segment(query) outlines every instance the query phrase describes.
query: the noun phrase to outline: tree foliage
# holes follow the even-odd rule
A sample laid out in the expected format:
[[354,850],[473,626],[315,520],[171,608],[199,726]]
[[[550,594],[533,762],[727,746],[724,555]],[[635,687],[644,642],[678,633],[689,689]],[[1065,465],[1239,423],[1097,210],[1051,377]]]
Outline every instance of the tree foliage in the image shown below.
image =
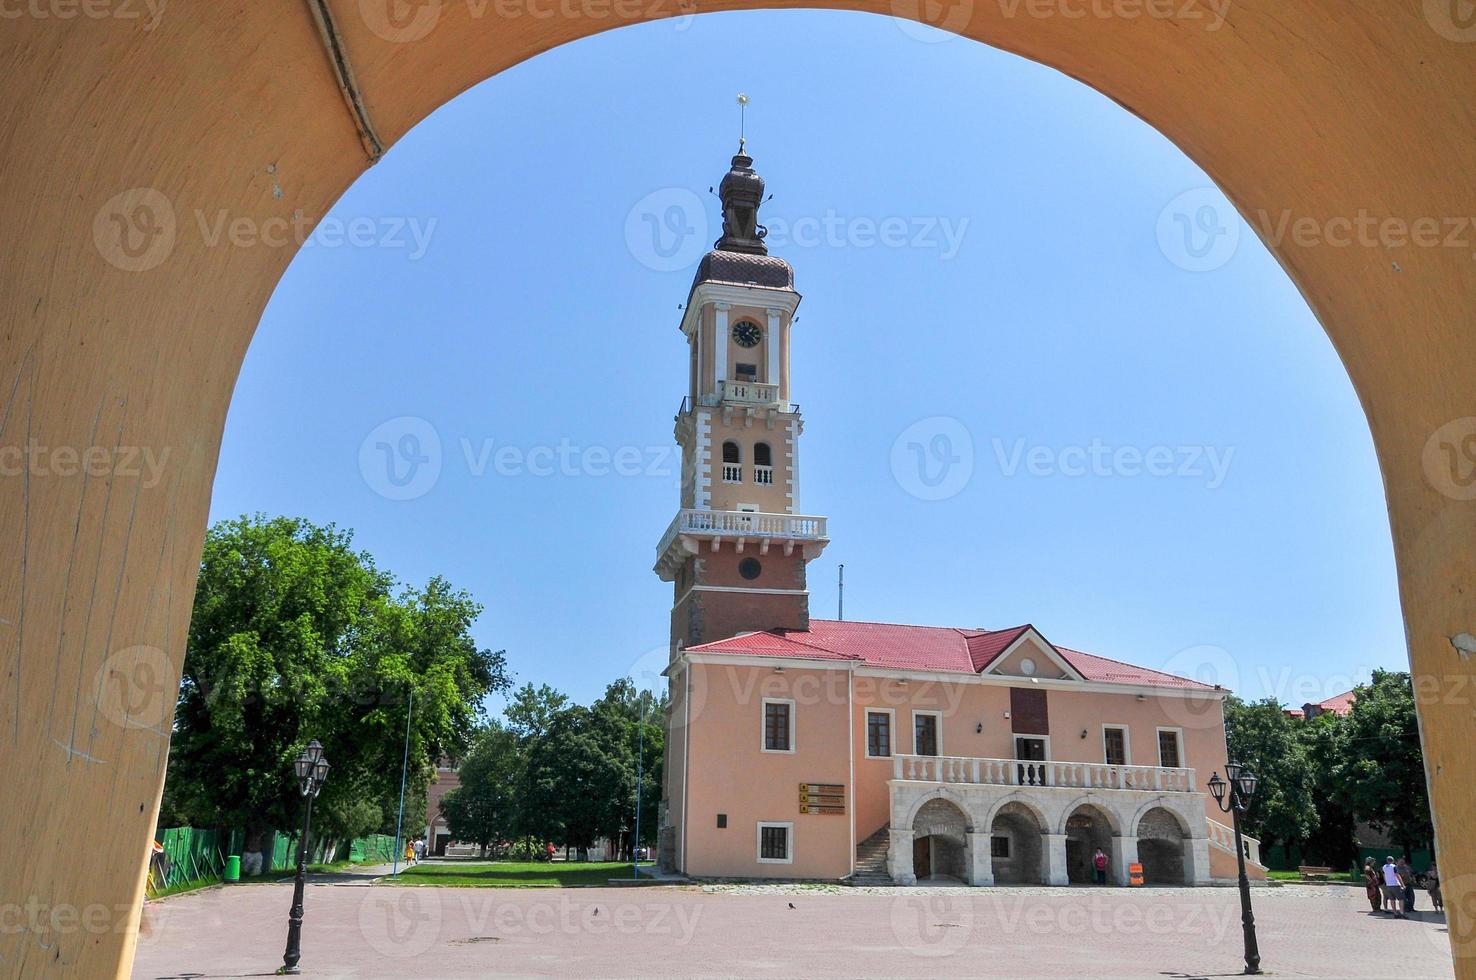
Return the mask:
[[1433,831],[1413,692],[1409,673],[1375,670],[1370,684],[1359,688],[1348,715],[1331,724],[1330,736],[1338,748],[1331,782],[1354,815],[1385,832],[1407,852],[1433,838]]
[[1304,849],[1310,857],[1333,866],[1343,866],[1355,855],[1354,826],[1361,821],[1387,834],[1408,853],[1432,840],[1433,834],[1414,699],[1409,673],[1375,670],[1370,683],[1358,688],[1347,716],[1326,712],[1304,721],[1289,717],[1274,699],[1247,704],[1233,697],[1225,700],[1227,737],[1230,756],[1250,765],[1260,778],[1255,802],[1246,815],[1248,830],[1267,844],[1278,843]]
[[365,553],[353,550],[351,533],[293,518],[255,516],[219,522],[207,532],[177,706],[166,793],[166,811],[197,826],[243,827],[253,849],[264,830],[295,827],[301,808],[292,762],[310,738],[319,739],[334,769],[315,808],[316,822],[328,836],[344,837],[393,826],[409,714],[410,774],[406,808],[421,800],[436,758],[461,753],[481,719],[484,695],[507,686],[504,654],[478,649],[469,632],[482,607],[440,577],[421,588],[402,588]]
[[[610,685],[603,696],[589,707],[573,704],[568,697],[550,687],[527,684],[514,693],[505,712],[506,723],[487,744],[495,745],[496,765],[486,762],[495,755],[481,740],[459,772],[461,787],[443,797],[442,810],[452,827],[452,837],[482,843],[481,833],[490,841],[522,838],[586,849],[605,837],[625,844],[634,839],[638,784],[642,818],[641,839],[648,844],[656,840],[663,748],[662,718],[666,703],[624,678]],[[502,794],[502,787],[513,787],[509,797]]]
[[1229,757],[1249,766],[1260,778],[1254,807],[1246,813],[1247,830],[1265,845],[1296,843],[1306,840],[1319,826],[1319,816],[1315,796],[1315,782],[1310,768],[1300,720],[1290,717],[1274,698],[1248,703],[1232,695],[1224,703]]

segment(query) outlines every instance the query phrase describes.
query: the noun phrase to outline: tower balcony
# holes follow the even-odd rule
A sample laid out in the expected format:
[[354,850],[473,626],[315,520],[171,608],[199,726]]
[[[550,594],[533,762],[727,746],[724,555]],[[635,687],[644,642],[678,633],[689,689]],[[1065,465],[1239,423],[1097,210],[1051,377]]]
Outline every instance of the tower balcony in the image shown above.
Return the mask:
[[761,555],[768,554],[771,548],[780,548],[785,556],[791,555],[799,546],[807,560],[818,556],[828,542],[827,517],[744,511],[717,511],[697,509],[682,509],[674,518],[658,545],[655,571],[664,580],[671,581],[685,556],[699,554],[704,540],[714,552],[725,541],[731,541],[740,552],[751,546]]
[[724,380],[719,383],[719,390],[716,395],[704,395],[704,404],[709,399],[713,405],[730,404],[748,406],[774,407],[780,405],[779,388],[777,384],[759,383],[755,381],[731,380]]

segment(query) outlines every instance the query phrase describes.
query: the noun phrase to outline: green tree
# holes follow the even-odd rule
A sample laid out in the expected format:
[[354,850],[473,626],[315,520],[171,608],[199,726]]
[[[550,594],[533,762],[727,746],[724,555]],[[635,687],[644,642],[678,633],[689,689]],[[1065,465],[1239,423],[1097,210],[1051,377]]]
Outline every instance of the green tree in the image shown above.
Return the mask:
[[1247,831],[1261,840],[1264,848],[1280,844],[1288,848],[1301,847],[1318,827],[1319,818],[1312,771],[1309,766],[1302,722],[1289,716],[1274,698],[1248,703],[1232,695],[1225,699],[1226,738],[1230,757],[1250,767],[1259,778],[1259,784],[1253,804],[1244,816]]
[[503,654],[477,649],[468,632],[481,607],[441,579],[393,597],[394,581],[365,553],[353,550],[351,533],[293,518],[255,516],[219,522],[207,534],[191,622],[170,756],[166,810],[197,825],[244,828],[248,850],[260,849],[266,831],[296,827],[301,808],[292,762],[311,737],[320,740],[334,768],[315,810],[325,837],[347,837],[393,821],[409,696],[415,696],[411,736],[412,792],[421,799],[435,757],[461,751],[478,720],[484,695],[507,686]]
[[458,771],[460,786],[446,793],[440,801],[440,811],[445,816],[451,838],[478,843],[484,858],[490,845],[513,838],[517,831],[517,812],[516,795],[523,768],[523,761],[516,737],[505,727],[494,721],[478,735]]
[[[650,690],[639,690],[629,678],[622,678],[608,686],[604,696],[592,706],[593,712],[607,718],[609,727],[624,743],[622,755],[629,767],[630,793],[617,804],[617,819],[627,842],[634,839],[636,806],[640,805],[640,844],[655,845],[658,835],[658,816],[663,784],[664,736],[663,719],[668,705],[665,693],[658,698]],[[639,799],[636,793],[637,779],[640,787]]]
[[1415,704],[1409,673],[1375,670],[1369,684],[1358,689],[1350,712],[1340,727],[1342,757],[1334,770],[1333,781],[1355,817],[1386,833],[1408,853],[1432,840],[1433,833]]

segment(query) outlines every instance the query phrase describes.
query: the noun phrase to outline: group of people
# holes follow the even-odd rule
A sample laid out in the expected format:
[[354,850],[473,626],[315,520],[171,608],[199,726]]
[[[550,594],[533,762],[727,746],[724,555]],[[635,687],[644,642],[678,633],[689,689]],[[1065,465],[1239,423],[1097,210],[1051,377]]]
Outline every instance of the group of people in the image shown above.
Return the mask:
[[[1400,918],[1408,918],[1409,913],[1416,911],[1415,907],[1417,883],[1416,874],[1406,859],[1389,856],[1381,868],[1376,868],[1372,857],[1366,859],[1363,871],[1367,896],[1373,914],[1385,913]],[[1435,911],[1444,911],[1437,866],[1432,864],[1424,876],[1424,883]]]
[[422,837],[417,837],[406,842],[403,860],[408,864],[417,864],[424,860],[427,852],[427,841]]

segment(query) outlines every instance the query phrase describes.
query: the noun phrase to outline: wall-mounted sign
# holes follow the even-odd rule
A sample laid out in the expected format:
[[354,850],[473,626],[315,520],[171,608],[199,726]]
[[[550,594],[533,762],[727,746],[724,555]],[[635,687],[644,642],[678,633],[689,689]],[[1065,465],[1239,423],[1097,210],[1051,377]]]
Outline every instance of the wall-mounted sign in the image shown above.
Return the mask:
[[845,814],[845,785],[840,784],[800,783],[798,792],[799,812],[803,814]]

